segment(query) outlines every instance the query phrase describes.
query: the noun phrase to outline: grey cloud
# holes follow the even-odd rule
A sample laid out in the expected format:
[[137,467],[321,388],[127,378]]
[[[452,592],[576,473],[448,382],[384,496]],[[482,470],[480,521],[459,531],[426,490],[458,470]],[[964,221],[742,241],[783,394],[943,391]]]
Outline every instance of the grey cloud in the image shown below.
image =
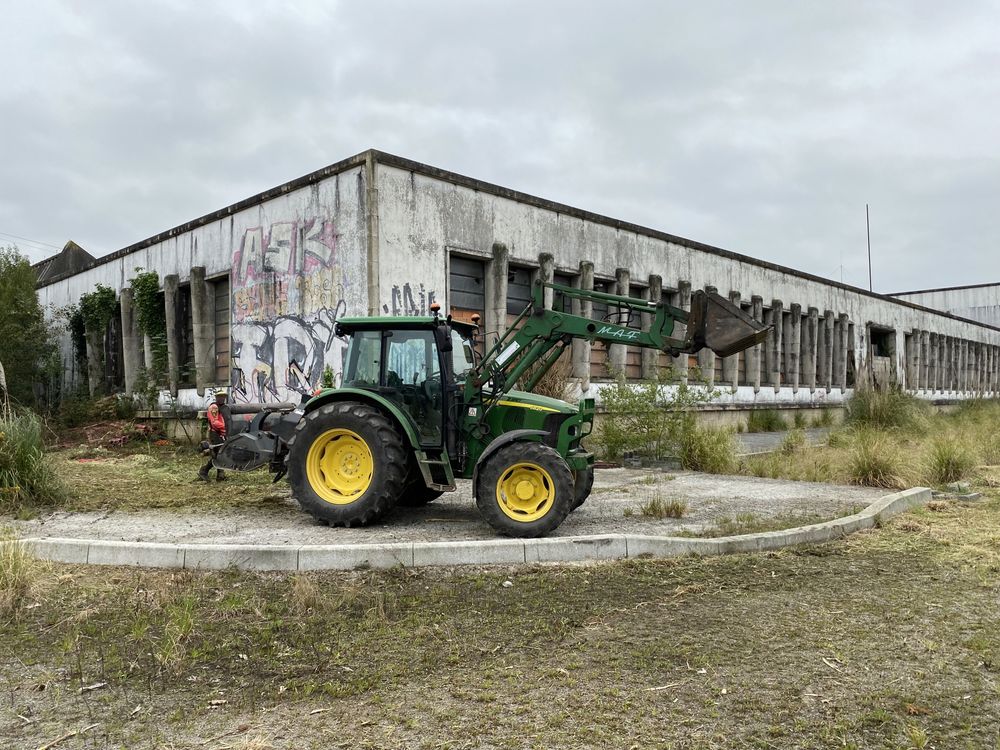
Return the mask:
[[4,54],[12,74],[0,82],[0,106],[6,114],[0,136],[0,229],[59,245],[71,237],[95,253],[107,252],[372,146],[494,182],[826,276],[866,286],[864,203],[872,204],[873,270],[878,291],[978,282],[1000,277],[995,197],[1000,190],[997,122],[1000,111],[1000,12],[993,3],[626,3],[252,3],[105,3],[81,5],[51,0],[13,11]]

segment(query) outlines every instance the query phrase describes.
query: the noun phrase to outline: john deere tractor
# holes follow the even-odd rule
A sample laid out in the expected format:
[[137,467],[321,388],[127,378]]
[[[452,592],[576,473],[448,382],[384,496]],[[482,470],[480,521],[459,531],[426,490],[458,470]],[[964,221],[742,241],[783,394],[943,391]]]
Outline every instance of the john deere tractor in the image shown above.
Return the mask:
[[[499,533],[517,537],[537,537],[551,532],[590,495],[595,457],[581,444],[593,427],[594,399],[582,399],[577,406],[530,392],[575,338],[645,347],[677,355],[707,347],[726,357],[764,340],[768,329],[715,293],[694,292],[690,312],[664,304],[537,281],[531,303],[483,356],[477,354],[478,326],[440,316],[351,318],[338,321],[336,335],[349,338],[340,387],[322,390],[301,406],[263,407],[245,431],[231,436],[214,459],[221,469],[249,470],[268,463],[276,481],[287,472],[294,496],[306,512],[331,525],[355,526],[373,523],[397,505],[422,505],[456,488],[456,478],[471,479],[479,513]],[[601,302],[616,312],[616,320],[595,320],[544,307],[545,288],[562,297]],[[647,331],[628,325],[643,315],[652,317]],[[677,321],[686,325],[684,338],[671,338]]]

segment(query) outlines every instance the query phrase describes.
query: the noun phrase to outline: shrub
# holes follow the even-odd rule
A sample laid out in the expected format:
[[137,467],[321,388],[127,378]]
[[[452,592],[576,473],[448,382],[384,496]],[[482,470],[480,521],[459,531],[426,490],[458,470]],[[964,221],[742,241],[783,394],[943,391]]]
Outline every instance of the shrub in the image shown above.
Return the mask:
[[660,374],[659,379],[630,383],[620,375],[601,391],[601,399],[606,411],[596,441],[607,458],[617,458],[627,451],[634,451],[644,456],[656,459],[679,454],[684,436],[696,426],[691,410],[694,406],[710,401],[718,392],[684,384],[669,385],[670,375],[668,370]]
[[[572,369],[571,358],[568,347],[562,355],[545,373],[541,378],[531,389],[533,393],[566,401],[571,400],[571,385],[570,378]],[[528,370],[523,380],[529,380],[542,364],[538,363]]]
[[872,430],[860,430],[855,433],[852,447],[848,458],[847,471],[848,480],[854,484],[876,487],[891,488],[901,488],[906,484],[907,467],[906,460],[894,437],[883,432]]
[[975,467],[975,460],[971,447],[964,442],[948,437],[940,437],[932,443],[927,454],[925,470],[928,481],[934,484],[945,484],[957,481],[968,475]]
[[893,429],[902,428],[922,430],[926,428],[926,420],[927,406],[922,402],[897,388],[881,390],[858,387],[846,405],[845,414],[845,421],[852,424],[882,429]]
[[788,432],[782,442],[780,450],[786,455],[795,453],[806,446],[806,437],[803,428],[797,428]]
[[685,468],[708,473],[723,474],[734,473],[738,465],[736,457],[736,446],[734,434],[731,430],[722,428],[701,427],[691,423],[681,434],[680,457]]
[[784,419],[778,410],[772,409],[752,410],[747,421],[747,432],[767,432],[782,431],[788,428]]
[[44,457],[41,420],[31,412],[21,412],[0,418],[0,511],[9,512],[32,506],[56,504],[64,494],[62,485],[56,474]]
[[825,428],[832,427],[834,423],[833,410],[834,409],[826,408],[821,410],[819,414],[814,417],[811,424],[815,428]]

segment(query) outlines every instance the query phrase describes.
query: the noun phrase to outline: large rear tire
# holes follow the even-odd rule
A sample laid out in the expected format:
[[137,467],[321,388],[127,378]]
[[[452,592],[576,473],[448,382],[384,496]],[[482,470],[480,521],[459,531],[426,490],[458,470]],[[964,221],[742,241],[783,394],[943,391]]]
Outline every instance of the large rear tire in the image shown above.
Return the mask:
[[594,466],[588,466],[584,471],[574,472],[574,500],[571,511],[576,510],[584,503],[591,493],[594,481]]
[[396,504],[404,485],[407,463],[407,452],[402,439],[394,425],[382,412],[365,403],[343,401],[322,406],[303,416],[289,441],[288,475],[293,495],[304,509],[319,520],[337,526],[362,526],[377,520]]
[[542,536],[557,528],[569,513],[574,500],[573,477],[566,463],[554,448],[535,442],[516,442],[503,446],[487,458],[478,475],[476,494],[477,507],[485,520],[497,531],[508,536],[527,538]]

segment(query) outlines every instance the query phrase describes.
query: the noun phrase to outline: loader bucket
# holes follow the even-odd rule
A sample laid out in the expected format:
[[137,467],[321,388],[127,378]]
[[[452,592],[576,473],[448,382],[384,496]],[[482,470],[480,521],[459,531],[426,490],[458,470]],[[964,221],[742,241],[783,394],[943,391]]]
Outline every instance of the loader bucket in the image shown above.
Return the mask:
[[692,296],[688,324],[687,338],[691,345],[690,351],[695,352],[706,346],[721,357],[730,356],[762,342],[766,339],[771,327],[757,321],[719,294],[705,292],[698,290]]

